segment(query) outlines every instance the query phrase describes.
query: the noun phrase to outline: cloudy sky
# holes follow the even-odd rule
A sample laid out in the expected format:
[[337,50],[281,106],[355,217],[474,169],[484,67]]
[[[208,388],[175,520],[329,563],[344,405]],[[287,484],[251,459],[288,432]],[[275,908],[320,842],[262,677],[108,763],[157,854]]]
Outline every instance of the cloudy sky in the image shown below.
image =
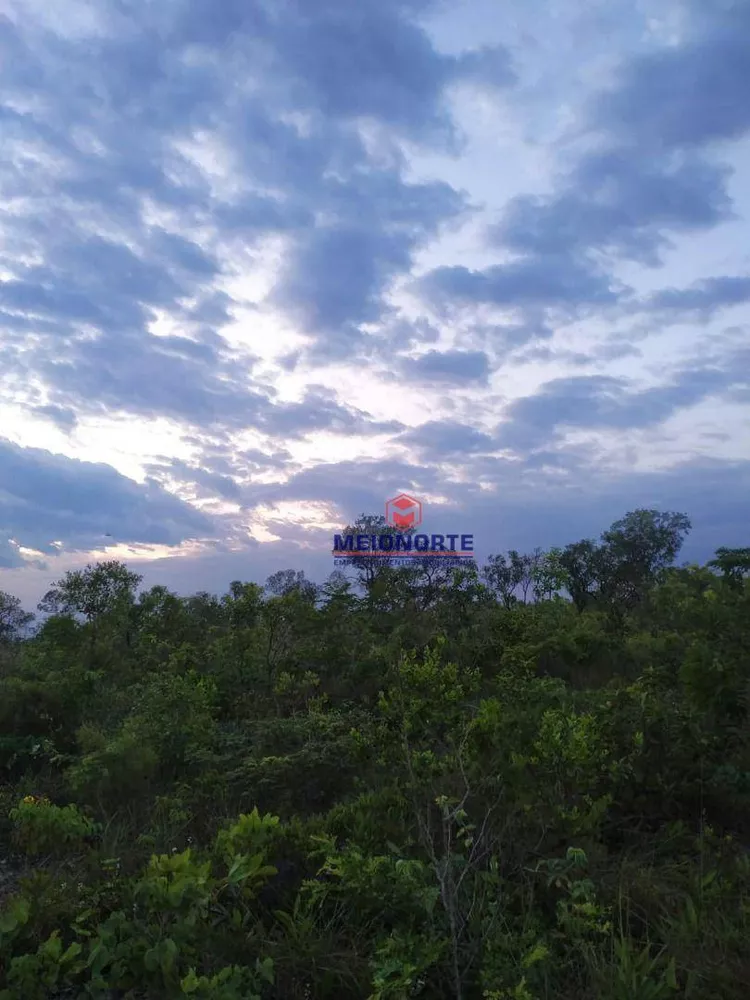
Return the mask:
[[225,589],[232,579],[261,580],[278,568],[303,568],[319,580],[332,570],[331,534],[363,511],[381,513],[387,498],[404,489],[424,500],[427,530],[474,532],[479,554],[592,537],[637,505],[685,511],[695,525],[685,557],[707,558],[718,544],[748,544],[750,513],[750,2],[743,0],[229,0],[0,0],[0,587],[34,602],[64,570],[98,558],[122,558],[147,577],[184,592]]

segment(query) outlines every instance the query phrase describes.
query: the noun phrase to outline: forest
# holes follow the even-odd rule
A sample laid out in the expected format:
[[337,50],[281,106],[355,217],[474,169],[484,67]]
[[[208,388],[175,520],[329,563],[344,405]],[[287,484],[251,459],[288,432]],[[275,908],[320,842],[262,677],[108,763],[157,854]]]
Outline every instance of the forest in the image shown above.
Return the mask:
[[[113,559],[66,573],[41,600],[36,619],[10,594],[0,593],[0,1000],[42,1000],[49,997],[238,1000],[598,1000],[747,1000],[750,971],[750,548],[721,548],[706,565],[678,563],[691,523],[685,514],[642,509],[627,513],[600,536],[552,550],[492,555],[484,566],[402,565],[356,556],[320,586],[293,569],[277,572],[262,585],[234,581],[223,595],[180,596],[159,585],[143,590],[141,576]],[[374,532],[384,524],[363,514],[354,528]]]

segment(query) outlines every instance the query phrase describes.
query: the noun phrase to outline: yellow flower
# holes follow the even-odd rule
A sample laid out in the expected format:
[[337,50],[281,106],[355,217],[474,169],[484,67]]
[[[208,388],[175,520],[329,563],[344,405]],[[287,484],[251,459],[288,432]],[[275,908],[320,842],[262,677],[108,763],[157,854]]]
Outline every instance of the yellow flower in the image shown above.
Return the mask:
[[35,796],[31,795],[27,795],[23,800],[24,805],[25,804],[33,804],[37,801],[36,800]]

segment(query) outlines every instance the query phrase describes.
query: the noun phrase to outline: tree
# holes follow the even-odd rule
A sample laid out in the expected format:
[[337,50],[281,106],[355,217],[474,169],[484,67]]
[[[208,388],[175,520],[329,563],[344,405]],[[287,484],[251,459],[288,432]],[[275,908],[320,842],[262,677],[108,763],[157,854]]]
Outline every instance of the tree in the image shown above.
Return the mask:
[[562,574],[563,584],[578,611],[582,611],[595,600],[601,577],[601,559],[598,546],[589,538],[566,546],[559,555],[559,563]]
[[20,599],[0,590],[0,643],[15,641],[23,635],[25,629],[34,619],[34,615],[23,610]]
[[636,509],[614,523],[602,536],[603,548],[609,571],[603,583],[610,603],[616,603],[626,609],[641,603],[647,592],[659,579],[665,569],[672,565],[683,544],[685,537],[691,528],[691,522],[685,514],[647,509]]
[[530,590],[536,595],[536,583],[539,571],[544,559],[544,553],[538,547],[530,554],[521,554],[515,549],[509,550],[507,555],[490,555],[487,565],[482,569],[482,577],[507,609],[519,601],[517,593],[520,589],[522,603],[527,603]]
[[716,550],[715,558],[708,563],[709,567],[717,569],[721,572],[724,580],[735,589],[739,590],[743,589],[745,577],[750,576],[750,548],[732,548],[722,547]]
[[520,568],[518,560],[513,560],[513,553],[509,553],[510,561],[503,555],[492,555],[488,557],[488,562],[482,570],[482,575],[488,586],[496,595],[506,608],[512,607],[517,601],[515,591],[520,581]]
[[229,593],[222,598],[222,604],[228,612],[231,630],[246,629],[254,627],[258,620],[262,603],[263,591],[259,585],[251,583],[243,583],[239,581],[232,581]]
[[349,596],[351,593],[351,583],[344,572],[338,569],[331,572],[322,587],[322,595],[325,600],[330,600],[343,595]]
[[527,603],[528,594],[533,582],[534,567],[542,551],[538,549],[532,555],[520,554],[515,550],[510,550],[508,554],[511,564],[513,577],[516,582],[516,587],[521,589],[521,599],[524,604]]
[[265,589],[268,594],[282,597],[296,592],[302,599],[314,602],[318,597],[318,588],[314,583],[306,578],[304,571],[295,571],[291,569],[277,571],[268,578],[265,585]]
[[[356,570],[358,582],[369,592],[381,573],[393,567],[395,560],[386,556],[355,555],[338,561]],[[353,524],[346,527],[343,535],[374,535],[380,537],[384,535],[411,534],[411,530],[402,530],[389,525],[384,516],[361,514]]]
[[40,611],[50,614],[82,614],[90,624],[119,606],[132,604],[135,599],[135,592],[143,577],[128,570],[125,564],[115,560],[86,565],[84,570],[70,571],[47,592],[38,606]]
[[534,597],[538,601],[551,599],[557,592],[565,586],[565,575],[560,560],[562,552],[559,548],[553,548],[546,552],[540,552],[534,563],[532,570],[533,589]]

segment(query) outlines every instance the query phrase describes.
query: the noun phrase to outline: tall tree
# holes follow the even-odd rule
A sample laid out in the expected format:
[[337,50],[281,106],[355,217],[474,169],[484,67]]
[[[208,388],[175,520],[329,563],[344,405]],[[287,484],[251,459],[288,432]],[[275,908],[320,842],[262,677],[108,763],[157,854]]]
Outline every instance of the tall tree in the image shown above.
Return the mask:
[[719,570],[724,580],[735,589],[739,590],[743,588],[745,578],[750,576],[750,548],[734,548],[722,547],[716,550],[714,559],[709,562],[708,566]]
[[515,550],[510,550],[508,554],[511,564],[513,577],[516,582],[516,588],[521,590],[521,599],[524,604],[527,602],[529,591],[532,587],[534,572],[534,567],[540,556],[542,550],[537,549],[533,554],[521,554]]
[[265,585],[266,592],[273,596],[286,596],[292,593],[297,593],[302,599],[313,602],[318,598],[318,588],[314,583],[306,578],[304,571],[287,570],[279,570],[268,578]]
[[607,579],[603,582],[609,600],[625,608],[632,607],[642,602],[647,592],[660,578],[664,570],[673,564],[691,527],[690,519],[684,513],[666,512],[650,509],[636,509],[614,523],[602,536],[603,549],[606,554],[608,565]]
[[35,616],[22,608],[20,599],[8,593],[0,591],[0,643],[12,641],[22,637],[27,626],[31,624]]
[[[356,572],[358,582],[368,593],[381,574],[396,565],[397,561],[387,556],[380,556],[355,555],[338,561],[345,566],[353,568]],[[361,514],[353,524],[346,527],[344,535],[359,535],[375,536],[380,537],[384,535],[408,534],[413,533],[389,525],[384,516]]]
[[[511,607],[518,601],[515,592],[520,582],[520,572],[521,568],[517,553],[510,552],[508,560],[504,555],[490,555],[487,563],[482,570],[482,576],[487,585],[507,609]],[[514,561],[513,555],[517,557]]]
[[38,606],[39,610],[51,614],[79,614],[84,616],[87,622],[91,623],[120,606],[132,604],[135,599],[136,590],[142,579],[140,575],[129,571],[124,563],[114,560],[86,565],[84,570],[70,571],[47,592]]
[[546,552],[540,552],[536,550],[539,554],[535,561],[532,569],[533,589],[534,596],[537,601],[549,600],[565,586],[564,571],[560,562],[562,551],[558,548],[553,548]]
[[563,584],[578,611],[583,611],[595,601],[601,581],[602,562],[599,547],[591,539],[584,539],[566,546],[559,555],[559,563],[562,574]]

